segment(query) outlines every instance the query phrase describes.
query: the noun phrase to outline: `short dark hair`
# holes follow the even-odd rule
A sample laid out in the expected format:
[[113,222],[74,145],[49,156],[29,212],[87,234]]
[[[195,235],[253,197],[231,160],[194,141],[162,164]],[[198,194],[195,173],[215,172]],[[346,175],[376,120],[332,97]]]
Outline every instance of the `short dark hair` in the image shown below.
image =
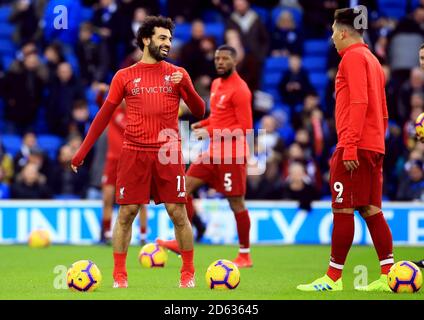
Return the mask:
[[420,47],[419,50],[424,49],[424,43],[423,44],[422,43]]
[[349,27],[360,35],[362,36],[364,32],[364,29],[360,28],[355,28],[355,20],[362,14],[360,10],[356,10],[353,8],[344,8],[342,9],[337,9],[334,14],[334,19],[336,23],[337,24],[341,24]]
[[224,51],[229,51],[232,57],[235,58],[236,58],[237,54],[236,49],[234,47],[227,45],[223,45],[219,46],[216,50],[217,51],[221,51],[226,50]]
[[137,44],[142,51],[144,48],[143,38],[150,38],[153,36],[155,27],[159,27],[167,29],[173,34],[173,29],[174,31],[175,26],[172,19],[166,17],[160,16],[147,16],[145,20],[137,32],[136,38]]

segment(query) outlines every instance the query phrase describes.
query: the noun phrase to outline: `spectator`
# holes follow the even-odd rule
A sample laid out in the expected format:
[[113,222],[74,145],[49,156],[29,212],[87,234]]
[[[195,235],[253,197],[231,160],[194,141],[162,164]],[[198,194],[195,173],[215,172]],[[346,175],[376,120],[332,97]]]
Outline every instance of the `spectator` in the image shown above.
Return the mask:
[[0,184],[3,184],[10,185],[12,182],[14,174],[14,167],[13,160],[11,156],[5,152],[3,144],[0,143]]
[[15,31],[13,35],[13,39],[16,43],[20,45],[26,43],[26,42],[35,40],[35,36],[37,31],[38,25],[38,20],[35,9],[33,1],[29,0],[18,0],[13,2],[13,7],[11,15],[9,18],[9,22],[16,25]]
[[197,67],[199,63],[199,58],[202,53],[200,46],[201,40],[205,37],[204,24],[201,20],[194,20],[191,26],[191,36],[190,40],[183,45],[181,49],[180,62],[181,66],[185,68],[192,78],[196,78],[197,74]]
[[124,3],[121,3],[120,11],[123,18],[122,19],[123,24],[122,27],[122,34],[120,38],[123,41],[125,53],[126,55],[133,51],[137,46],[135,42],[136,35],[138,30],[144,22],[145,18],[148,16],[148,12],[145,8],[141,7],[135,8],[131,11],[125,11],[129,8],[123,8]]
[[52,42],[54,43],[49,44],[44,51],[44,57],[46,61],[46,66],[48,70],[48,83],[50,83],[55,80],[54,79],[57,72],[58,65],[63,62],[65,61],[64,55],[60,43],[56,42]]
[[74,75],[71,67],[69,63],[65,62],[58,65],[57,75],[54,82],[50,86],[50,90],[48,98],[46,114],[48,127],[51,133],[64,137],[68,134],[68,130],[71,119],[71,114],[74,103],[78,100],[84,99],[85,95],[82,86]]
[[400,181],[399,188],[397,194],[397,200],[406,201],[424,201],[424,164],[422,160],[409,160],[405,165],[405,174],[400,176]]
[[31,53],[24,57],[23,63],[17,63],[6,73],[4,93],[6,104],[5,117],[9,122],[9,126],[8,131],[21,134],[25,131],[31,129],[34,125],[41,102],[45,83],[47,79],[47,74],[41,65],[38,55],[35,53]]
[[58,158],[58,163],[53,170],[52,178],[50,182],[51,189],[54,190],[56,195],[76,195],[82,198],[84,197],[87,189],[88,175],[87,166],[85,166],[83,170],[78,172],[78,175],[74,174],[70,166],[72,157],[74,153],[73,148],[68,144],[61,147]]
[[302,61],[300,56],[296,55],[290,55],[289,60],[289,68],[283,75],[281,81],[279,85],[279,91],[283,102],[289,105],[293,110],[298,105],[302,103],[309,92],[313,91],[312,85],[311,85],[308,74],[306,70],[302,68]]
[[283,185],[282,196],[285,199],[295,200],[299,202],[299,209],[309,211],[311,210],[311,204],[313,200],[318,200],[319,198],[317,192],[305,170],[304,164],[298,162],[294,162],[289,165],[287,178]]
[[269,51],[269,43],[270,41],[267,29],[260,19],[256,12],[250,8],[249,0],[233,0],[234,11],[231,15],[227,25],[227,29],[234,29],[238,30],[241,36],[243,47],[256,58],[260,65],[260,70],[262,70],[262,66],[261,66]]
[[260,128],[265,130],[266,135],[259,135],[257,142],[257,154],[265,156],[267,162],[271,161],[275,161],[280,162],[282,159],[282,155],[284,151],[284,142],[280,136],[277,131],[277,121],[274,117],[270,115],[265,115],[261,120],[261,126]]
[[95,27],[96,32],[100,37],[100,51],[102,54],[102,59],[101,59],[109,71],[115,72],[119,66],[118,47],[121,40],[122,26],[126,23],[118,10],[118,5],[116,0],[100,0],[99,6],[95,11],[92,20],[92,22]]
[[289,56],[290,54],[294,54],[301,55],[303,51],[303,37],[301,31],[297,27],[291,12],[287,10],[283,10],[280,15],[277,21],[275,30],[272,34],[271,51],[271,56]]
[[283,182],[279,168],[278,161],[273,160],[268,162],[265,171],[264,175],[258,175],[248,176],[247,183],[246,199],[271,199],[276,200],[282,198],[282,190]]
[[254,92],[260,88],[260,84],[261,70],[260,64],[257,58],[253,54],[246,51],[242,44],[241,35],[237,29],[227,29],[224,36],[226,44],[227,44],[235,48],[237,53],[237,65],[236,67],[239,74],[246,83],[251,91]]
[[[388,61],[393,74],[393,78],[397,87],[399,87],[408,77],[411,68],[418,66],[418,61],[415,54],[418,52],[419,48],[424,41],[424,8],[417,7],[414,12],[399,21],[398,25],[396,27],[388,36]],[[404,49],[408,47],[408,51]]]
[[424,94],[424,72],[418,67],[414,67],[410,72],[410,76],[409,80],[404,83],[401,87],[399,93],[399,97],[397,109],[397,113],[394,114],[394,117],[400,125],[403,125],[408,118],[411,112],[411,98],[414,93],[419,93]]
[[416,101],[412,103],[416,104],[415,105],[410,114],[409,120],[404,125],[403,132],[404,146],[409,150],[413,150],[417,142],[416,138],[415,121],[419,114],[424,113],[424,102],[422,94],[412,94],[412,100]]
[[83,100],[77,100],[74,104],[72,112],[72,117],[68,131],[70,135],[78,135],[82,137],[85,137],[91,124],[90,119],[90,115],[87,103],[87,101]]
[[200,43],[200,48],[201,52],[197,60],[197,70],[192,76],[193,81],[197,92],[208,102],[210,91],[211,84],[216,75],[215,67],[214,62],[214,58],[216,47],[216,43],[215,38],[207,36],[203,38]]
[[106,76],[108,71],[106,66],[101,62],[99,45],[93,41],[93,26],[90,22],[86,22],[81,24],[79,32],[79,38],[76,47],[76,55],[78,59],[79,66],[80,72],[80,76],[82,84],[86,86],[90,84],[94,81],[98,82],[105,81]]
[[201,16],[201,1],[195,0],[167,0],[167,6],[168,16],[172,18],[176,23],[182,23],[191,22],[197,18]]
[[30,163],[23,168],[21,173],[17,176],[16,180],[12,185],[11,190],[11,194],[12,198],[17,199],[47,199],[51,198],[51,192],[46,183],[46,177],[39,172],[37,165]]
[[25,133],[23,137],[22,142],[20,149],[14,158],[14,167],[17,173],[21,171],[21,170],[28,162],[31,150],[37,147],[37,139],[35,133],[31,131]]

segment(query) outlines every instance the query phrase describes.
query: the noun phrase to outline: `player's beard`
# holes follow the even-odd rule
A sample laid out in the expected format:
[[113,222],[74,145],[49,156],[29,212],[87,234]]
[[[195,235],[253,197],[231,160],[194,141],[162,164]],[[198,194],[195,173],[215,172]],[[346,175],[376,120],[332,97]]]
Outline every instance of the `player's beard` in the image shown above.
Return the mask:
[[149,53],[155,60],[160,61],[164,60],[167,56],[168,55],[164,55],[161,53],[161,49],[166,48],[169,50],[170,48],[166,46],[156,46],[152,40],[148,46],[148,49]]
[[234,69],[229,68],[231,69],[229,69],[222,73],[218,73],[218,76],[223,78],[225,79],[227,78],[232,74],[233,70]]

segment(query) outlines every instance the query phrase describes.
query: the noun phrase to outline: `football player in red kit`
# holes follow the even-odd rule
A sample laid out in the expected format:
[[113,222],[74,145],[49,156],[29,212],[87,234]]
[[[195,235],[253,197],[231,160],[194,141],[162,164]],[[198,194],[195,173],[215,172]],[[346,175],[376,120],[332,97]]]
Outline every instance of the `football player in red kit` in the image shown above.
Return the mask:
[[354,238],[354,211],[357,210],[365,220],[380,262],[381,276],[367,286],[355,288],[362,291],[391,291],[388,285],[387,275],[394,262],[392,236],[391,232],[382,212],[383,162],[385,151],[385,135],[388,125],[388,114],[386,102],[384,72],[379,62],[364,42],[362,35],[364,31],[358,23],[362,18],[362,12],[351,8],[335,10],[332,39],[337,50],[342,58],[339,65],[335,83],[336,99],[335,115],[338,143],[330,163],[330,185],[332,193],[333,226],[331,246],[331,255],[327,273],[322,277],[310,283],[297,286],[300,291],[343,291],[342,273],[346,258]]
[[[190,220],[193,215],[193,210],[191,193],[206,183],[221,193],[228,199],[230,207],[234,214],[236,221],[240,247],[238,257],[233,261],[240,267],[252,267],[253,263],[250,254],[250,218],[244,202],[244,197],[246,190],[246,183],[248,150],[246,140],[246,131],[252,128],[252,109],[251,105],[252,95],[246,83],[239,75],[236,70],[236,64],[237,58],[236,51],[232,46],[224,45],[218,48],[215,53],[215,67],[219,77],[213,81],[211,88],[210,101],[211,110],[210,115],[207,119],[193,124],[191,128],[198,137],[210,137],[211,141],[208,151],[200,156],[199,161],[191,164],[187,172],[186,184],[188,197],[187,210]],[[174,240],[167,241],[157,240],[157,243],[175,252],[179,252],[178,243]]]
[[[193,235],[185,207],[186,200],[184,179],[185,173],[181,150],[181,141],[178,128],[178,111],[181,97],[185,102],[195,117],[203,118],[205,110],[205,103],[197,93],[186,70],[164,61],[170,50],[174,25],[171,19],[162,17],[148,16],[137,32],[137,44],[143,52],[142,58],[138,63],[118,71],[112,80],[108,97],[95,118],[83,143],[72,160],[72,167],[75,173],[96,140],[108,124],[117,106],[125,99],[127,106],[127,124],[125,129],[123,146],[118,165],[115,201],[120,205],[118,217],[113,230],[112,241],[114,262],[113,275],[115,288],[124,288],[128,287],[126,265],[126,258],[131,236],[132,223],[140,208],[140,204],[148,204],[151,195],[156,203],[164,203],[167,211],[174,225],[176,238],[181,249],[182,263],[179,287],[195,287],[193,256]],[[177,157],[169,162],[164,150],[169,151],[170,145]]]
[[[101,238],[101,242],[110,243],[112,237],[111,226],[113,212],[113,208],[115,201],[115,197],[117,173],[117,168],[124,138],[124,132],[127,121],[125,100],[123,100],[120,106],[116,109],[108,126],[107,137],[107,149],[106,158],[102,180],[103,208]],[[145,243],[147,232],[147,210],[145,206],[141,205],[139,216],[140,226],[141,245]]]

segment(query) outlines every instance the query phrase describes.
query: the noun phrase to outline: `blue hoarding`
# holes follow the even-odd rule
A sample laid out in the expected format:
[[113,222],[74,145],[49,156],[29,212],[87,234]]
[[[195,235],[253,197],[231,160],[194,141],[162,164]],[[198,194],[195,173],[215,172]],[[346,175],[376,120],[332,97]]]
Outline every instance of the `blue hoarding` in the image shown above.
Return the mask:
[[[91,244],[99,241],[101,223],[102,205],[101,201],[70,201],[0,201],[0,243],[23,243],[27,241],[30,231],[36,229],[45,229],[50,232],[54,243],[85,244]],[[327,244],[331,241],[332,219],[330,203],[325,201],[315,202],[310,213],[297,210],[297,203],[288,201],[246,201],[251,220],[251,231],[250,235],[252,244]],[[394,244],[415,245],[424,245],[424,203],[406,203],[384,202],[383,207],[384,214],[392,231]],[[207,229],[203,239],[203,243],[224,244],[237,244],[237,234],[235,220],[227,202],[223,200],[196,200],[195,205],[200,216],[207,224]],[[172,224],[163,205],[156,206],[148,205],[148,239],[152,241],[159,237],[165,239],[173,238],[174,234]],[[364,221],[360,216],[355,215],[355,233],[354,244],[370,244],[371,240]],[[132,243],[137,243],[139,239],[139,223],[137,218],[133,228]]]

